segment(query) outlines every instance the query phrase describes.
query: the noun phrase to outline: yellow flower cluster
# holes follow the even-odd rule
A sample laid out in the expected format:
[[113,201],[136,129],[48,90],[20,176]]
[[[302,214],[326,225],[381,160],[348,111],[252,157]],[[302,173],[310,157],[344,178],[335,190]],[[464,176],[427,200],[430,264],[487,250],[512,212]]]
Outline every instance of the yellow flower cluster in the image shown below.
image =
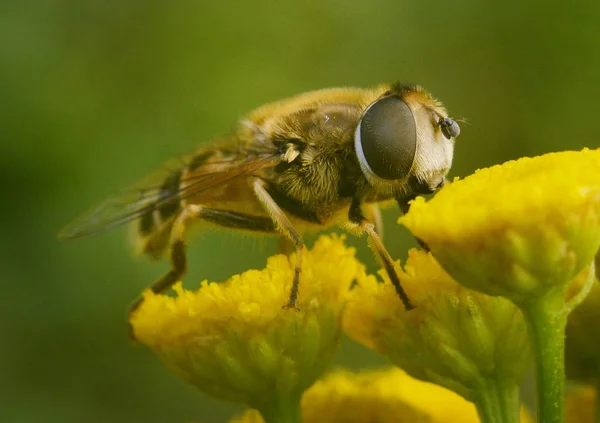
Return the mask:
[[[519,418],[519,386],[531,362],[531,345],[537,360],[538,387],[548,390],[539,395],[541,422],[562,422],[564,385],[562,354],[566,316],[592,290],[583,307],[573,315],[568,340],[575,376],[581,380],[591,365],[600,375],[600,346],[588,323],[600,319],[600,288],[592,288],[593,260],[600,261],[600,150],[583,150],[522,159],[479,171],[442,189],[430,202],[418,198],[400,221],[432,251],[411,250],[405,266],[396,265],[396,272],[415,309],[406,311],[387,275],[380,271],[382,282],[366,274],[353,249],[345,247],[341,237],[323,235],[303,257],[298,311],[281,308],[287,302],[294,273],[295,258],[280,255],[269,258],[265,270],[250,270],[221,283],[202,282],[199,289],[191,292],[176,284],[174,296],[145,293],[143,305],[130,317],[136,339],[153,350],[174,372],[210,396],[245,404],[252,409],[230,423],[300,423],[327,422],[416,422],[517,422]],[[353,373],[338,371],[317,382],[328,366],[343,329],[350,337],[383,355],[405,371],[393,370]]]
[[341,330],[341,314],[345,301],[345,295],[352,282],[365,268],[354,257],[354,250],[344,246],[342,237],[321,237],[311,251],[306,252],[303,261],[301,290],[298,302],[299,311],[281,309],[288,299],[294,272],[294,257],[279,255],[270,258],[264,270],[250,270],[223,283],[202,283],[198,291],[186,291],[179,285],[175,287],[177,295],[173,297],[146,292],[143,303],[131,319],[136,338],[156,352],[166,365],[202,391],[219,398],[244,403],[267,414],[287,413],[291,411],[279,409],[294,407],[304,390],[314,382],[326,368],[337,345]]
[[523,312],[532,342],[536,367],[538,409],[540,421],[547,423],[562,423],[564,418],[564,338],[568,314],[585,298],[593,282],[587,271],[584,284],[577,284],[579,291],[566,298],[570,282],[594,260],[600,245],[600,150],[585,150],[577,152],[570,151],[517,160],[482,170],[445,188],[429,202],[419,199],[413,202],[410,212],[399,219],[414,235],[426,243],[444,269],[461,284],[486,294],[505,297],[513,301]]
[[373,276],[361,277],[352,293],[344,319],[344,330],[354,339],[387,357],[414,377],[436,383],[454,391],[471,401],[477,401],[481,392],[492,388],[490,384],[502,384],[501,388],[510,390],[515,395],[526,370],[530,366],[529,343],[526,324],[520,311],[509,301],[500,297],[491,297],[468,289],[455,282],[439,265],[429,252],[411,250],[404,269],[397,269],[402,285],[415,306],[414,310],[406,311],[399,300],[391,283],[378,283]]

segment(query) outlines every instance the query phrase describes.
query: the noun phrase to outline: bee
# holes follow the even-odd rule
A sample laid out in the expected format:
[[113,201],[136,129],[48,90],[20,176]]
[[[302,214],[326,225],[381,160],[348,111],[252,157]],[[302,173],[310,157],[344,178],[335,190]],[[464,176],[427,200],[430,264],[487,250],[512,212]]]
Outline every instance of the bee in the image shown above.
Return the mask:
[[[136,220],[137,237],[142,252],[154,258],[168,254],[172,268],[149,287],[155,294],[167,290],[187,272],[186,235],[191,223],[201,221],[229,229],[279,235],[292,243],[296,252],[295,270],[289,298],[284,307],[295,309],[300,285],[305,232],[340,225],[352,232],[367,235],[369,245],[387,273],[406,309],[413,307],[404,291],[380,235],[378,203],[394,199],[403,213],[408,211],[410,201],[418,195],[434,193],[444,185],[453,158],[454,140],[461,132],[458,123],[449,117],[443,105],[422,88],[399,84],[383,85],[368,89],[352,88],[336,88],[313,91],[259,107],[240,120],[235,131],[230,137],[206,146],[185,157],[168,174],[148,179],[139,187],[109,199],[65,228],[59,238],[70,239],[94,234]],[[141,296],[129,308],[133,312],[142,302]]]

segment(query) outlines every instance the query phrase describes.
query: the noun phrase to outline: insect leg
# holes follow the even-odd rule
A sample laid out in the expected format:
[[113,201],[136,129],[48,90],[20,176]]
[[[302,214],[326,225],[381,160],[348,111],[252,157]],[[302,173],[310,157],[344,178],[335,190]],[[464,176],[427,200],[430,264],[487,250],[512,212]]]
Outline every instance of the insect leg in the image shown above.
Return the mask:
[[[171,234],[171,250],[170,257],[172,269],[153,283],[149,288],[155,293],[163,292],[167,290],[185,274],[187,268],[186,261],[186,250],[184,237],[187,224],[190,220],[201,219],[224,227],[254,231],[267,232],[275,232],[276,228],[272,219],[264,216],[258,216],[218,209],[208,208],[198,205],[187,205],[174,224]],[[143,298],[139,297],[129,308],[129,314],[135,311],[143,302]],[[134,338],[131,333],[132,340]]]
[[[197,205],[187,205],[174,222],[171,232],[170,253],[171,270],[156,280],[150,287],[151,291],[155,293],[161,293],[168,289],[184,275],[187,269],[186,249],[184,237],[186,225],[189,220],[195,219],[199,218],[202,207]],[[129,316],[143,303],[143,297],[139,296],[129,308]]]
[[[153,283],[149,288],[155,293],[163,292],[168,289],[184,275],[187,269],[185,239],[185,231],[190,220],[201,219],[224,227],[254,231],[269,232],[275,232],[276,229],[272,219],[268,217],[258,216],[218,209],[208,208],[198,205],[188,205],[176,220],[171,233],[171,248],[170,257],[172,269]],[[133,304],[130,308],[130,313],[137,309],[142,301],[141,296]]]
[[228,228],[253,231],[258,232],[276,232],[276,227],[272,219],[267,216],[260,216],[225,210],[201,207],[201,211],[198,215],[198,218],[217,225]]
[[383,220],[380,208],[377,204],[372,203],[366,206],[367,215],[366,218],[374,224],[375,230],[381,239],[383,240],[384,236],[384,229]]
[[288,303],[284,306],[287,308],[296,308],[295,304],[298,296],[299,281],[302,263],[302,253],[305,248],[305,244],[301,236],[296,230],[288,218],[266,190],[263,182],[259,179],[254,179],[253,186],[254,191],[264,208],[268,211],[276,225],[278,230],[285,236],[292,241],[296,249],[296,262],[293,282]]
[[367,220],[363,215],[359,200],[354,200],[350,206],[349,215],[349,220],[353,223],[357,224],[361,229],[367,233],[369,246],[376,256],[381,264],[384,268],[404,306],[406,310],[410,310],[414,308],[406,293],[402,287],[397,273],[394,267],[394,263],[375,228],[375,225]]

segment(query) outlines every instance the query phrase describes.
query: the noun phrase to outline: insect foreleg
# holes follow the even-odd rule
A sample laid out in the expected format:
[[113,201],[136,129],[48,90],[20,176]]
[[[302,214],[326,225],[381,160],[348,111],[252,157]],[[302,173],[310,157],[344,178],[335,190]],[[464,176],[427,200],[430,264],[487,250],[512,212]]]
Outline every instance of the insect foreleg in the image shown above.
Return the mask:
[[349,215],[349,220],[353,223],[359,225],[360,228],[367,233],[369,246],[376,256],[378,260],[384,268],[404,306],[406,310],[410,310],[414,308],[406,293],[402,287],[397,273],[395,270],[393,260],[388,252],[375,228],[375,225],[366,219],[363,214],[358,200],[354,200],[350,206]]
[[301,236],[296,230],[281,208],[277,204],[263,186],[264,182],[259,179],[255,179],[253,183],[254,191],[262,205],[268,212],[272,218],[280,232],[294,243],[296,250],[296,260],[294,276],[291,290],[289,300],[285,307],[290,308],[296,308],[295,304],[298,296],[299,281],[302,265],[302,253],[305,248],[305,244]]
[[384,236],[384,227],[382,214],[380,209],[378,205],[373,203],[374,204],[367,204],[366,209],[367,219],[374,224],[375,230],[381,239],[383,240]]

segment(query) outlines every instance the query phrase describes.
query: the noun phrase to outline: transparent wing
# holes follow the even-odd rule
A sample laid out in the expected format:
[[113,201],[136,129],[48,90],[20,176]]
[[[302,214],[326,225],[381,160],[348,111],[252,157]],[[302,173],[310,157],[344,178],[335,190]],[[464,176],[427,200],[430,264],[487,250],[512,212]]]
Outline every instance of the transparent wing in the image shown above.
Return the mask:
[[120,193],[110,198],[76,219],[58,233],[59,239],[64,240],[73,239],[93,235],[121,225],[136,219],[160,206],[184,199],[220,185],[225,184],[236,178],[253,174],[261,169],[277,165],[280,161],[280,156],[270,154],[238,160],[206,163],[195,168],[192,176],[179,180],[178,190],[174,192],[164,189],[164,183],[171,177],[179,175],[182,167],[180,163],[178,169],[151,175],[135,188]]

